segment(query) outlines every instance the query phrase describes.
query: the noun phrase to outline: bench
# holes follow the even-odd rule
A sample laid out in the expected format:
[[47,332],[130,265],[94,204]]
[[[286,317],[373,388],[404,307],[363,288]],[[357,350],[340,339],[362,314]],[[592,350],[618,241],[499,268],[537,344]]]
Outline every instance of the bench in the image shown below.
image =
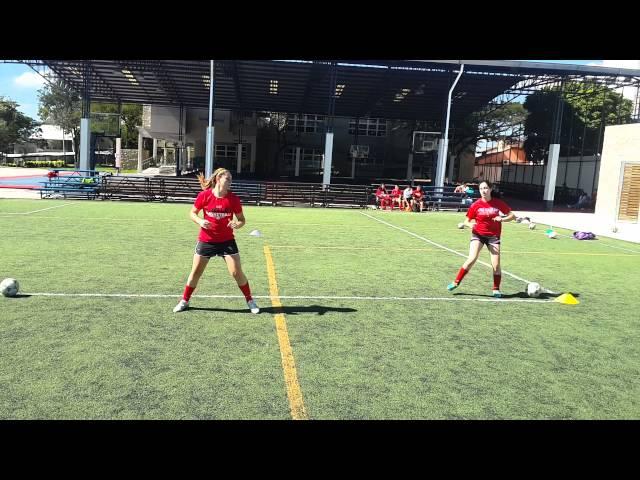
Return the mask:
[[129,176],[131,175],[120,176],[106,175],[102,177],[101,193],[102,199],[121,199],[151,201],[155,198],[151,191],[149,177],[139,176]]
[[40,183],[43,185],[38,189],[40,193],[40,198],[57,198],[61,196],[64,198],[82,198],[93,199],[97,198],[100,192],[101,184],[101,180],[97,171],[93,170],[77,170],[65,175],[61,175],[62,170],[51,170],[49,176],[49,180]]

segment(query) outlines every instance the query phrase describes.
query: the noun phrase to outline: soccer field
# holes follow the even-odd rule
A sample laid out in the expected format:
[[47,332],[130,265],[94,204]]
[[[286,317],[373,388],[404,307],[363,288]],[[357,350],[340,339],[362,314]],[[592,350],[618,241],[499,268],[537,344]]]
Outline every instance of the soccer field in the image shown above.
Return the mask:
[[[247,225],[236,233],[243,267],[262,313],[250,315],[241,293],[220,259],[212,258],[186,312],[172,313],[189,273],[198,227],[188,219],[189,205],[95,201],[1,199],[0,204],[0,278],[13,277],[20,281],[20,296],[0,299],[0,419],[640,419],[640,316],[640,245],[611,239],[575,241],[565,229],[554,241],[544,236],[545,224],[533,230],[514,222],[502,226],[502,299],[491,298],[492,279],[487,249],[458,289],[451,293],[446,288],[467,256],[470,231],[455,228],[465,214],[436,212],[422,214],[314,208],[244,207]],[[550,292],[534,300],[525,294],[527,281],[536,281]],[[566,305],[553,301],[559,293],[571,292],[581,303]],[[248,234],[254,228],[263,233],[259,238]]]

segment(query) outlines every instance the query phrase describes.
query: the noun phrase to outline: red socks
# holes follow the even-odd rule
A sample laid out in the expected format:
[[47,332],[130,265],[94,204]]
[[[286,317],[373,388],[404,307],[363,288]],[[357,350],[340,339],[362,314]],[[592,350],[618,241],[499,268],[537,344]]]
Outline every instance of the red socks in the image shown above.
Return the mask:
[[494,274],[493,277],[493,290],[498,290],[500,289],[501,275],[501,274],[498,275]]
[[187,303],[189,301],[191,296],[192,296],[193,292],[195,289],[195,287],[191,287],[187,285],[186,284],[183,294],[183,301],[184,299]]
[[457,284],[459,284],[467,273],[468,273],[468,270],[463,269],[465,268],[460,268],[460,269],[456,277],[454,282]]
[[245,285],[239,286],[240,290],[241,290],[245,297],[246,301],[250,301],[252,298],[249,282],[248,281]]

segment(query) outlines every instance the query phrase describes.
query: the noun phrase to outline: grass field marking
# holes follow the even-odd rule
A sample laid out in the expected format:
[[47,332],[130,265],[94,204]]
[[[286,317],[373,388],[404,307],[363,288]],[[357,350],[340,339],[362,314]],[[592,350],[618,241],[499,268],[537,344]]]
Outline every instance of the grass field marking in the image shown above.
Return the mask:
[[[303,401],[302,392],[298,382],[293,352],[290,343],[284,313],[276,313],[275,318],[276,328],[280,350],[291,414],[293,420],[304,420],[308,418]],[[264,253],[266,260],[272,307],[281,308],[282,304],[280,298],[276,279],[275,268],[270,249],[268,245],[264,245]]]
[[[270,295],[253,295],[254,298],[276,300],[279,308],[281,306],[280,299],[311,300],[344,300],[367,301],[469,301],[492,302],[514,302],[537,303],[548,303],[553,300],[514,298],[468,298],[446,297],[400,297],[390,296],[386,297],[364,296],[312,296],[278,295],[274,296]],[[22,295],[36,296],[59,297],[95,297],[118,298],[180,298],[180,294],[126,294],[92,293],[58,293],[35,292],[31,293],[25,293]],[[244,299],[244,295],[206,295],[194,294],[191,298],[240,299]]]
[[[609,244],[604,243],[600,243],[600,239],[596,242],[593,242],[593,245],[599,245],[606,246],[612,248],[630,252],[637,254],[640,254],[640,251],[630,249]],[[572,239],[574,238],[570,235],[563,234],[556,232],[558,236]],[[531,233],[536,233],[546,235],[545,231],[527,230]],[[558,228],[564,228],[563,226]],[[604,238],[609,238],[608,236]]]
[[[397,251],[431,251],[429,252],[438,251],[440,249],[430,248],[399,248],[377,247],[363,247],[341,246],[320,246],[298,245],[271,245],[271,248],[296,249],[326,249],[349,250],[374,250]],[[630,254],[591,253],[575,252],[562,252],[540,251],[524,251],[502,250],[502,253],[517,254],[525,254],[556,255],[569,255],[592,256],[634,257],[640,257],[640,252],[634,255]]]
[[[415,237],[449,252],[467,259],[468,255],[458,252],[443,245],[439,244],[419,235],[402,228],[381,220],[360,211],[360,214],[391,227],[397,229]],[[527,283],[531,283],[530,281],[520,277],[501,268],[502,275],[507,275],[519,281]],[[490,264],[480,260],[476,262],[491,268],[492,268]],[[553,294],[557,293],[546,288],[542,287],[542,291]]]
[[2,214],[4,215],[27,215],[35,213],[52,209],[57,208],[59,208],[70,205],[74,205],[71,203],[65,203],[67,204],[58,205],[28,212],[15,212],[17,213],[9,212]]
[[[167,222],[176,223],[176,220],[172,219],[168,220],[149,218],[137,218],[115,217],[79,217],[57,216],[52,216],[46,215],[44,216],[35,216],[34,218],[50,220],[48,219],[55,219],[66,220],[75,222],[85,220],[115,221],[116,222],[137,222],[146,221],[156,223]],[[0,213],[0,218],[4,215],[21,215],[25,213]],[[28,212],[32,214],[36,212]]]

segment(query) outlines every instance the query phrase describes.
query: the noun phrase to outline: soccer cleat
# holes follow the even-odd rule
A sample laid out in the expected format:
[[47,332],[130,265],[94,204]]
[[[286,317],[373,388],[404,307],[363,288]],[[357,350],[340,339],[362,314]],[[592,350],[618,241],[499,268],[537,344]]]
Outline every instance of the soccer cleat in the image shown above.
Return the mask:
[[458,284],[454,282],[451,282],[447,287],[448,291],[451,291],[457,288],[458,286]]
[[493,297],[497,298],[501,298],[502,297],[502,293],[498,290],[493,290]]
[[256,303],[252,298],[251,300],[247,301],[247,304],[252,314],[257,314],[261,311],[260,310]]
[[183,311],[187,309],[189,305],[189,302],[183,299],[174,307],[173,312],[175,313]]

